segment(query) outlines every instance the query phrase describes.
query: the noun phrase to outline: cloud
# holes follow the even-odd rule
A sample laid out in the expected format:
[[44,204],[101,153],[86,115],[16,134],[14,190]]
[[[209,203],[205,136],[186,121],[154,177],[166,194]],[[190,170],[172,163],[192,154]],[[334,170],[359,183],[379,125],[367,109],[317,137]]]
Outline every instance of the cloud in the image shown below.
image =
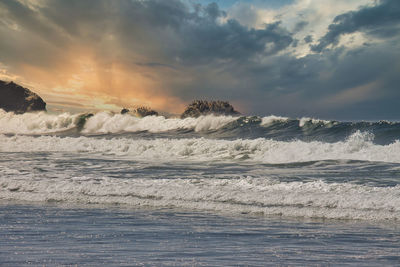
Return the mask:
[[380,38],[389,38],[400,35],[400,1],[396,0],[380,0],[377,5],[363,7],[356,11],[352,11],[336,16],[332,24],[329,25],[327,33],[320,39],[318,44],[311,46],[311,49],[316,52],[320,52],[325,48],[331,45],[335,46],[339,43],[339,39],[342,35],[354,33],[359,31],[372,36]]
[[[288,29],[293,34],[292,38],[303,41],[306,36],[311,35],[317,40],[326,34],[327,28],[332,22],[337,15],[356,9],[363,5],[370,5],[375,0],[358,0],[354,1],[342,0],[296,0],[271,8],[266,5],[256,5],[254,1],[240,1],[228,10],[227,14],[229,18],[235,19],[247,27],[259,29],[263,28],[265,24],[270,24],[281,20],[281,27]],[[299,42],[292,47],[291,51],[298,56],[304,56],[310,53],[310,44],[316,45],[313,43]]]
[[235,20],[229,20],[222,25],[215,23],[210,24],[210,21],[202,21],[197,24],[182,28],[182,32],[183,48],[175,54],[184,62],[190,64],[196,64],[219,60],[231,60],[235,61],[249,59],[260,54],[263,55],[274,54],[286,48],[291,44],[293,40],[290,34],[284,28],[280,27],[279,22],[266,25],[264,29],[258,30],[252,29],[248,29],[240,24]]
[[[51,0],[23,1],[4,0],[0,2],[0,36],[8,36],[0,40],[0,77],[17,77],[17,81],[30,85],[55,106],[66,102],[70,108],[75,100],[77,109],[83,104],[89,108],[120,107],[144,104],[159,110],[177,113],[182,111],[186,103],[196,98],[223,99],[231,101],[243,112],[248,113],[285,115],[294,117],[307,116],[338,118],[354,117],[358,108],[365,111],[365,116],[393,116],[394,104],[390,100],[400,97],[398,90],[399,78],[400,47],[396,31],[395,1],[381,1],[374,5],[366,5],[370,0],[351,1],[337,0],[333,1],[299,0],[272,7],[248,5],[243,2],[223,11],[216,3],[199,5],[191,1],[169,0],[94,0]],[[335,44],[341,37],[350,32],[359,32],[381,41],[351,46]],[[309,45],[321,45],[320,53],[310,53]],[[376,111],[368,111],[365,106],[375,100]],[[390,17],[385,13],[390,6],[393,13]],[[370,21],[365,20],[366,14],[374,15]]]
[[297,22],[293,30],[294,32],[298,32],[305,28],[308,24],[308,22],[303,20],[304,21],[301,21]]
[[306,35],[308,36],[304,37],[304,41],[307,43],[309,43],[313,42],[313,38],[312,35]]
[[[163,1],[159,0],[137,1],[124,0],[118,1],[103,0],[94,2],[86,0],[56,1],[39,1],[34,5],[29,6],[18,1],[7,0],[1,2],[0,7],[3,16],[0,31],[1,36],[9,36],[0,42],[0,61],[21,76],[52,87],[60,86],[65,87],[71,86],[77,76],[85,80],[85,86],[78,88],[72,87],[79,93],[92,96],[94,92],[117,105],[127,105],[127,99],[131,98],[133,102],[148,101],[163,108],[171,108],[166,105],[169,94],[175,91],[169,84],[186,83],[186,75],[201,65],[216,65],[222,62],[236,62],[252,60],[260,55],[271,55],[283,50],[292,43],[291,34],[277,22],[266,26],[262,29],[249,29],[233,19],[222,21],[227,15],[215,4],[189,6],[178,0]],[[175,101],[179,101],[179,95],[171,96]]]

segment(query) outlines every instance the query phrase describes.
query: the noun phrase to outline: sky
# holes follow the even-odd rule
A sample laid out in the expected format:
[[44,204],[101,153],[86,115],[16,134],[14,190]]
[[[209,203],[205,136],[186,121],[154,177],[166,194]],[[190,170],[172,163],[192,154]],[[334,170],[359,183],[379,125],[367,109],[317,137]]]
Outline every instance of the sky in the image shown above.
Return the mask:
[[13,81],[34,90],[47,102],[49,111],[113,110],[117,111],[123,107],[148,106],[165,113],[180,114],[193,99],[228,100],[241,112],[248,115],[276,115],[294,117],[310,117],[343,120],[400,120],[400,1],[392,0],[209,0],[0,0],[0,79]]

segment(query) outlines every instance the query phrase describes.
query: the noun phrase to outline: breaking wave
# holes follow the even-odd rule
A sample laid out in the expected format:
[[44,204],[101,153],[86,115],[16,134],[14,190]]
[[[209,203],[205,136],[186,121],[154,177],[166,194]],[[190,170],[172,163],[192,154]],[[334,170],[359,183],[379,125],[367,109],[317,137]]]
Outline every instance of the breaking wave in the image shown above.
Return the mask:
[[[220,128],[230,122],[235,121],[238,117],[226,116],[218,116],[210,115],[197,118],[187,118],[183,119],[175,118],[166,118],[162,116],[151,116],[140,118],[127,114],[122,115],[106,112],[101,112],[97,113],[92,116],[86,116],[89,114],[72,114],[66,113],[54,115],[43,112],[33,113],[15,114],[10,112],[8,113],[0,109],[0,133],[5,134],[43,134],[56,133],[73,129],[80,130],[82,134],[100,134],[147,131],[151,133],[164,132],[183,129],[189,130],[193,130],[197,132],[215,130]],[[84,124],[79,129],[79,123]]]
[[121,138],[117,137],[111,138],[71,137],[45,136],[12,136],[0,135],[0,152],[23,152],[27,151],[34,152],[46,151],[61,152],[80,152],[97,153],[103,155],[115,155],[122,156],[137,160],[160,160],[165,161],[172,160],[238,160],[253,161],[265,163],[283,163],[325,160],[341,160],[341,159],[400,163],[400,142],[397,141],[387,145],[378,145],[373,143],[373,134],[357,131],[345,140],[334,143],[326,143],[317,141],[307,142],[298,140],[286,141],[279,141],[263,138],[249,139],[224,140],[200,138],[188,138],[174,139],[160,138],[145,140],[147,139]]
[[68,113],[65,113],[57,115],[53,115],[43,112],[33,113],[15,114],[11,112],[6,112],[0,109],[0,133],[5,134],[44,134],[68,130],[76,127],[77,120],[79,115],[72,115]]
[[[235,213],[247,213],[318,218],[384,220],[400,220],[400,186],[398,180],[398,172],[400,161],[400,122],[342,122],[303,118],[297,119],[275,116],[258,117],[208,116],[181,119],[158,116],[139,117],[103,112],[92,114],[73,114],[65,113],[57,115],[42,112],[17,115],[0,110],[0,200],[91,203],[180,208]],[[350,166],[336,179],[342,167],[341,162],[362,162],[363,171],[359,173]],[[318,166],[324,166],[326,160],[331,167],[323,174],[328,177],[325,181]],[[213,169],[206,173],[201,169],[209,166]],[[172,166],[165,174],[163,166]],[[125,171],[133,165],[131,174]],[[276,172],[268,173],[269,168],[274,168]],[[148,170],[140,166],[152,165]],[[380,171],[385,170],[384,175],[379,176]]]
[[197,132],[204,131],[216,130],[237,119],[237,117],[227,116],[213,116],[215,115],[201,116],[198,118],[187,118],[183,119],[175,118],[166,118],[162,116],[149,116],[141,118],[125,114],[125,115],[102,112],[96,114],[88,119],[83,129],[82,133],[87,134],[99,134],[129,132],[134,132],[147,131],[151,133],[165,132],[173,130],[186,129],[191,129]]
[[46,134],[82,136],[103,135],[134,134],[147,134],[147,137],[154,138],[161,137],[156,134],[168,134],[177,138],[200,137],[209,137],[213,139],[252,139],[263,138],[284,141],[299,140],[308,142],[317,141],[332,143],[345,140],[349,136],[357,132],[369,132],[375,136],[374,140],[375,144],[389,144],[395,142],[400,136],[400,123],[383,121],[375,122],[343,122],[322,120],[310,118],[294,119],[272,115],[264,117],[248,116],[250,117],[219,116],[209,115],[196,118],[167,118],[163,116],[151,116],[139,118],[129,114],[124,115],[107,112],[101,112],[94,114],[72,114],[66,113],[55,115],[42,112],[21,114],[7,113],[0,109],[0,134],[39,135]]

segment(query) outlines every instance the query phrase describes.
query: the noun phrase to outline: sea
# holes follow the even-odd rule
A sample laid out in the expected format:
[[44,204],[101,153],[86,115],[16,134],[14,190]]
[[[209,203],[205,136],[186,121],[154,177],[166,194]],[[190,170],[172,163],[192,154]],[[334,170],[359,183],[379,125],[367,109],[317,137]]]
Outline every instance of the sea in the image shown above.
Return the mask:
[[177,117],[151,116],[139,118],[132,115],[101,112],[90,114],[8,113],[0,109],[0,266],[400,266],[400,121],[331,121],[312,118],[292,118],[277,116],[218,116],[212,115],[181,119]]

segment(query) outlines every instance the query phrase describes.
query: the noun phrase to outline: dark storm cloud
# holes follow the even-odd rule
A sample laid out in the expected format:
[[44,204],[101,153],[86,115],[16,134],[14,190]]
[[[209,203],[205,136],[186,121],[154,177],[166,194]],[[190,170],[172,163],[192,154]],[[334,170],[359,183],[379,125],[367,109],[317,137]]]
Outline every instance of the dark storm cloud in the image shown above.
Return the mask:
[[[57,1],[47,1],[48,5],[40,8],[38,14],[16,2],[10,1],[6,6],[13,19],[30,31],[40,33],[52,40],[56,38],[64,41],[68,38],[93,45],[102,49],[105,42],[105,37],[108,33],[118,40],[118,49],[124,49],[124,57],[139,53],[157,59],[167,61],[178,61],[182,63],[195,64],[213,60],[237,60],[252,57],[259,54],[273,54],[287,48],[293,40],[290,33],[280,26],[279,22],[266,25],[264,29],[248,29],[235,20],[229,20],[225,23],[221,23],[217,20],[226,16],[225,12],[219,9],[218,5],[214,3],[203,6],[198,5],[190,7],[177,0],[166,1],[162,0],[136,1],[123,0],[119,1],[95,1],[83,0]],[[12,5],[17,5],[30,15],[19,14]],[[44,20],[39,23],[32,18],[41,16]]]
[[304,39],[304,40],[306,43],[310,43],[314,40],[313,39],[312,35],[307,35]]
[[[244,111],[249,113],[286,115],[294,117],[305,116],[336,118],[370,118],[376,115],[381,119],[393,116],[396,103],[391,99],[399,99],[400,48],[396,32],[399,25],[399,1],[381,1],[376,5],[345,13],[336,17],[328,32],[313,49],[320,52],[297,57],[290,52],[294,47],[305,44],[295,39],[292,33],[279,22],[267,24],[261,29],[250,28],[233,19],[229,19],[225,12],[216,4],[202,5],[189,5],[179,0],[122,0],[118,1],[104,0],[95,1],[83,0],[50,0],[31,8],[17,1],[3,0],[0,4],[0,35],[8,37],[0,39],[0,62],[8,66],[9,70],[18,72],[18,63],[28,64],[52,71],[57,64],[65,65],[75,56],[67,51],[82,47],[88,50],[102,68],[106,69],[115,62],[123,63],[128,76],[142,72],[146,78],[156,81],[158,86],[150,95],[162,94],[187,103],[195,98],[224,99],[240,104]],[[379,43],[372,42],[362,47],[350,49],[343,47],[324,48],[337,43],[341,35],[358,31],[382,39]],[[293,32],[313,26],[303,21],[296,25]],[[312,36],[305,36],[304,43],[312,42]],[[119,93],[124,96],[124,91],[131,86],[124,87]],[[114,88],[107,92],[112,97]],[[368,104],[375,109],[368,111]]]
[[291,34],[277,22],[265,25],[263,29],[249,29],[232,18],[224,22],[219,21],[227,16],[214,2],[205,6],[197,5],[189,6],[178,0],[165,1],[161,0],[136,1],[126,0],[115,1],[107,0],[96,1],[84,0],[71,0],[67,1],[57,0],[47,1],[33,9],[17,1],[5,0],[0,5],[6,11],[7,19],[17,24],[20,29],[16,31],[7,27],[0,27],[0,32],[11,39],[0,42],[0,60],[7,64],[17,61],[44,66],[50,66],[63,57],[64,51],[73,46],[90,47],[96,54],[99,61],[110,62],[114,60],[125,61],[129,64],[135,62],[173,66],[192,66],[224,61],[234,62],[253,59],[255,57],[272,55],[285,49],[294,43]]
[[[400,60],[400,45],[393,46],[389,44],[376,44],[366,48],[364,47],[350,50],[339,48],[327,51],[323,54],[311,54],[301,58],[296,58],[289,55],[273,56],[264,64],[251,64],[230,69],[232,79],[238,81],[235,85],[243,90],[235,90],[235,97],[239,99],[246,99],[253,111],[259,114],[276,114],[290,116],[304,116],[323,117],[333,119],[366,119],[370,118],[379,119],[385,118],[398,119],[400,112],[390,114],[389,110],[395,110],[395,105],[391,99],[400,99],[400,93],[398,87],[400,66],[396,63]],[[354,90],[363,86],[371,88],[364,90]],[[368,110],[367,102],[372,107]]]
[[18,22],[19,25],[28,31],[33,32],[41,36],[46,39],[47,38],[54,42],[58,43],[58,44],[62,41],[60,37],[54,29],[54,28],[49,25],[40,19],[40,15],[32,10],[26,6],[17,1],[9,0],[5,0],[0,2],[0,9],[2,6],[6,13],[6,17],[9,21]]
[[306,26],[309,24],[307,21],[301,21],[297,23],[296,24],[293,31],[295,32],[299,32],[300,31]]
[[[53,54],[59,54],[61,49],[68,43],[68,39],[64,36],[51,24],[44,20],[40,13],[36,12],[17,1],[8,0],[0,1],[0,11],[4,12],[0,20],[3,24],[0,28],[0,34],[1,38],[0,45],[0,61],[7,63],[24,63],[50,67],[49,63],[53,61]],[[18,28],[11,28],[9,26]]]
[[357,11],[352,11],[336,16],[332,24],[328,28],[328,32],[320,39],[318,44],[311,46],[311,49],[316,52],[320,52],[329,45],[337,45],[339,41],[340,36],[360,31],[379,38],[390,38],[398,35],[400,31],[400,1],[396,0],[380,0],[377,5],[373,6],[362,7]]
[[177,51],[176,56],[180,57],[183,61],[191,64],[204,63],[220,59],[237,61],[242,60],[247,60],[258,55],[267,55],[274,54],[286,48],[291,44],[293,40],[290,34],[286,30],[281,27],[279,22],[266,25],[264,29],[259,30],[249,29],[241,25],[235,20],[229,20],[225,23],[221,25],[212,21],[202,19],[196,24],[187,24],[181,27],[182,40],[184,44],[181,51]]

